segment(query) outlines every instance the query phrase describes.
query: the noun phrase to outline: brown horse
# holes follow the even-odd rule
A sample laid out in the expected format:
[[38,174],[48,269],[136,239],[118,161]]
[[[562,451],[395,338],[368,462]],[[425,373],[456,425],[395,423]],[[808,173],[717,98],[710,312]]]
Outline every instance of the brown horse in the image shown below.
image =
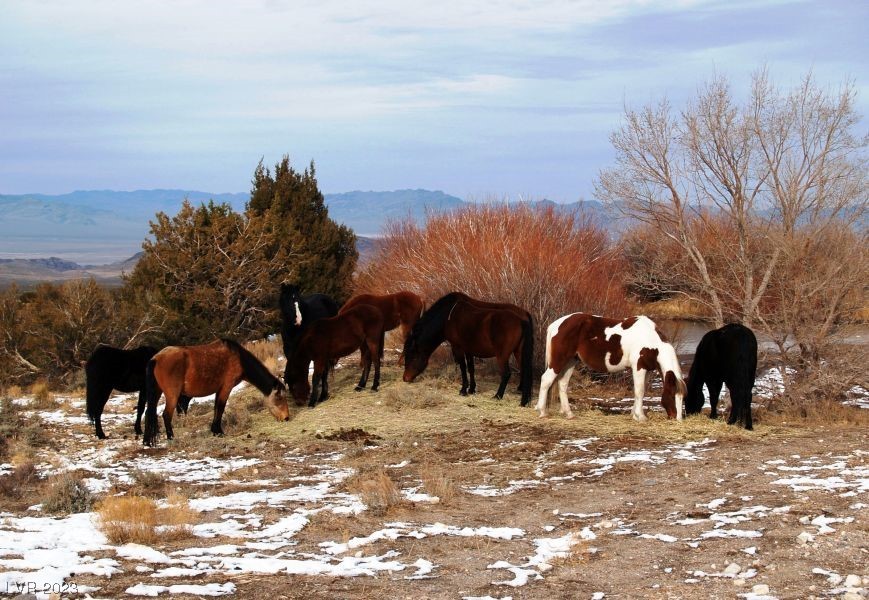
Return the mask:
[[[356,306],[363,305],[373,306],[380,310],[384,319],[384,333],[401,326],[402,344],[423,312],[424,304],[419,295],[405,290],[391,294],[382,295],[364,294],[355,296],[346,302],[339,311],[339,315]],[[398,364],[402,364],[403,354],[399,357]]]
[[502,399],[510,374],[509,359],[512,354],[517,356],[520,368],[520,379],[521,405],[526,405],[530,399],[532,382],[531,373],[531,363],[533,355],[533,331],[530,319],[525,320],[513,310],[502,308],[486,308],[457,299],[455,294],[449,294],[436,301],[423,315],[413,329],[404,346],[406,365],[403,378],[404,382],[412,382],[426,367],[433,351],[445,340],[451,344],[453,356],[461,371],[462,383],[460,394],[474,393],[476,388],[473,357],[485,358],[496,357],[501,375],[501,380],[495,398]]
[[143,441],[146,446],[155,446],[158,428],[157,417],[157,405],[162,392],[167,397],[163,417],[168,440],[173,438],[172,418],[179,396],[205,396],[215,393],[214,418],[210,429],[214,435],[223,435],[221,422],[227,399],[232,389],[242,380],[248,381],[267,397],[266,404],[273,416],[278,420],[289,421],[289,411],[284,384],[276,377],[252,354],[236,342],[228,339],[220,339],[208,344],[195,346],[170,346],[160,351],[147,363],[145,384],[147,403]]
[[[302,405],[308,398],[308,405],[312,407],[328,398],[328,371],[337,359],[350,354],[358,349],[362,356],[362,375],[355,389],[359,391],[365,389],[373,360],[375,372],[371,390],[377,391],[380,380],[380,364],[383,353],[384,333],[384,317],[376,307],[362,304],[349,309],[334,317],[321,319],[311,324],[300,340],[292,357],[288,357],[288,372],[292,381],[292,394],[297,405]],[[311,385],[308,381],[308,367],[311,361],[315,362]]]

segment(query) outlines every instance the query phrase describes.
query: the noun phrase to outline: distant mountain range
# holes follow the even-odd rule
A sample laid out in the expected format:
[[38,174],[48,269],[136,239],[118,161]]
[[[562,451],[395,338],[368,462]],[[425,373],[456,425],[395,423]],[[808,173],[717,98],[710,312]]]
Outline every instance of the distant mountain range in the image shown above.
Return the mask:
[[[189,190],[149,190],[129,191],[95,190],[56,195],[33,194],[15,195],[0,195],[0,283],[12,279],[34,281],[42,278],[65,279],[88,274],[117,276],[128,259],[141,250],[141,243],[149,233],[149,223],[159,211],[174,216],[185,197],[195,203],[206,202],[229,203],[236,211],[242,211],[250,196],[246,193],[214,193]],[[428,214],[453,210],[470,204],[459,198],[437,190],[409,189],[393,191],[358,191],[324,195],[330,217],[354,230],[359,237],[368,238],[379,236],[388,221],[410,218],[421,224]],[[544,200],[534,204],[550,205],[559,211],[581,211],[607,228],[613,224],[601,204],[596,202],[560,204]],[[369,252],[373,244],[370,240],[360,240],[360,250]]]

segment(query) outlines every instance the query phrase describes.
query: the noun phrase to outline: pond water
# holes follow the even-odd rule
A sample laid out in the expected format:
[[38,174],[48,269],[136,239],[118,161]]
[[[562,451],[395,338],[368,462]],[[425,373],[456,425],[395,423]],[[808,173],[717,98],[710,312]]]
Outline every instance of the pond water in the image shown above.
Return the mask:
[[[703,335],[714,328],[711,324],[706,322],[678,319],[659,320],[655,321],[675,346],[678,354],[684,359],[692,359],[697,346]],[[854,326],[839,336],[840,343],[851,345],[869,345],[869,326],[862,324]],[[770,337],[754,329],[757,338],[760,352],[777,352],[778,348]]]

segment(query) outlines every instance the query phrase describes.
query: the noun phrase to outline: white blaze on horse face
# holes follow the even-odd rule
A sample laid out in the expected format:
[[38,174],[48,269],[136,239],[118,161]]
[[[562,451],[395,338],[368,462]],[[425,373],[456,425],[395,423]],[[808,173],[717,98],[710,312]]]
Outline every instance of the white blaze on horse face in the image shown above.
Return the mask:
[[298,301],[294,303],[296,318],[295,322],[296,326],[300,326],[302,323],[302,316],[300,310]]

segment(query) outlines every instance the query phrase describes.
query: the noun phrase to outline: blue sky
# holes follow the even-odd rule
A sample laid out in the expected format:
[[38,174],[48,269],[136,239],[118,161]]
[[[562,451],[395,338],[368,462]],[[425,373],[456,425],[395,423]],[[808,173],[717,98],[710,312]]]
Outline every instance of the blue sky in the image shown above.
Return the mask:
[[590,199],[594,176],[613,161],[608,135],[619,124],[624,104],[639,106],[667,95],[677,107],[716,72],[729,77],[737,94],[747,91],[751,73],[766,64],[775,82],[788,88],[811,68],[819,82],[835,86],[850,78],[859,90],[858,110],[866,116],[869,1],[712,0],[638,1],[622,0],[454,1],[386,0],[382,2],[316,0],[243,2],[192,0],[136,2],[104,0],[1,0],[0,5],[0,194],[60,193],[81,189],[185,188],[219,192],[248,191],[253,170],[261,156],[271,166],[286,152],[299,167],[314,159],[324,192],[413,188],[439,189],[464,198]]

